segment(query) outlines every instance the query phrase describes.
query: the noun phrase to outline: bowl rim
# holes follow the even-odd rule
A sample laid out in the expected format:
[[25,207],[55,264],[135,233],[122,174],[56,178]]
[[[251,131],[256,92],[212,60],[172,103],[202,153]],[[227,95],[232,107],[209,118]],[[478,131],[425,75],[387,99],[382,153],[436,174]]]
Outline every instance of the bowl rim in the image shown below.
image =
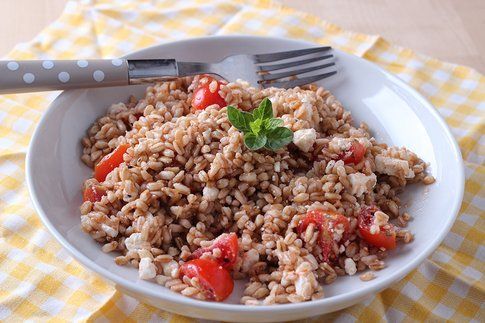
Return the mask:
[[[453,206],[450,210],[450,215],[443,230],[436,235],[433,241],[424,247],[411,262],[384,277],[374,285],[330,297],[307,302],[270,305],[247,306],[242,304],[233,304],[202,301],[187,297],[177,298],[171,293],[160,293],[158,289],[149,289],[132,282],[123,279],[84,255],[66,240],[56,228],[42,208],[33,183],[32,165],[33,161],[32,146],[39,136],[44,124],[53,110],[55,102],[80,90],[68,90],[63,92],[50,104],[37,125],[30,142],[26,157],[26,177],[28,190],[35,209],[42,221],[49,231],[61,245],[75,259],[88,269],[100,275],[105,279],[118,285],[132,292],[157,299],[206,310],[220,310],[234,312],[250,312],[261,313],[269,311],[290,312],[296,310],[303,310],[316,306],[323,305],[337,308],[340,303],[357,301],[369,295],[376,293],[388,287],[394,282],[402,278],[420,265],[441,243],[450,230],[457,216],[462,203],[465,179],[463,162],[460,149],[447,124],[438,112],[425,98],[409,85],[394,75],[373,63],[360,57],[337,50],[340,55],[349,55],[385,76],[389,81],[411,94],[413,98],[426,108],[437,123],[448,142],[452,144],[451,148],[458,172],[457,177],[460,185],[456,188]],[[181,44],[214,39],[229,40],[239,39],[250,40],[259,40],[270,39],[278,41],[289,41],[300,43],[304,46],[319,46],[315,43],[288,38],[245,35],[218,35],[183,39],[184,40],[162,42],[156,45],[132,52],[124,56],[141,55],[145,52],[174,43]]]

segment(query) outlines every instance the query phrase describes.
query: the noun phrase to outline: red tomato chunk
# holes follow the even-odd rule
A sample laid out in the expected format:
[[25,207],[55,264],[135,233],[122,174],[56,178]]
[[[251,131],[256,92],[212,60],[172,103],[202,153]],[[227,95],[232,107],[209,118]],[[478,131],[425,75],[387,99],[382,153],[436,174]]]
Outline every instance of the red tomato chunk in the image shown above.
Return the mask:
[[340,155],[339,159],[343,160],[345,164],[357,164],[361,162],[365,154],[366,150],[366,149],[363,145],[356,141],[352,142],[351,146],[348,151]]
[[396,234],[394,225],[390,223],[386,224],[385,226],[381,226],[378,233],[371,233],[371,226],[374,220],[374,213],[379,210],[376,206],[362,208],[361,212],[359,215],[358,221],[359,233],[366,242],[376,247],[381,247],[387,249],[394,249],[396,246]]
[[102,196],[106,195],[106,191],[101,187],[95,185],[91,185],[93,186],[86,187],[83,193],[83,200],[86,201],[97,202],[101,200]]
[[[197,110],[204,110],[209,106],[214,104],[218,104],[220,108],[225,107],[227,104],[223,98],[219,94],[221,83],[211,77],[206,76],[208,79],[208,81],[204,83],[199,85],[194,91],[192,100],[191,105]],[[216,86],[214,91],[211,91],[211,82],[216,82]]]
[[106,178],[109,173],[123,162],[123,156],[124,154],[130,146],[129,144],[121,144],[113,151],[109,154],[104,157],[95,167],[95,177],[98,182],[103,182]]
[[[333,245],[336,240],[343,242],[346,240],[350,230],[350,224],[348,219],[343,215],[333,211],[315,210],[308,212],[304,218],[300,222],[297,228],[297,232],[301,235],[304,234],[307,228],[310,224],[314,224],[319,232],[318,242],[322,252],[323,259],[327,261],[331,258],[335,258],[335,254],[333,250]],[[339,234],[341,234],[340,239],[337,239]]]
[[201,257],[204,253],[208,252],[212,252],[214,249],[218,248],[221,252],[220,256],[216,260],[220,265],[230,270],[236,261],[238,253],[238,241],[236,233],[224,233],[214,240],[213,244],[209,247],[204,248],[200,248],[194,251],[191,256],[191,259],[196,259]]
[[182,265],[180,271],[182,276],[186,276],[189,278],[198,278],[200,285],[204,291],[204,295],[208,300],[223,301],[232,293],[234,287],[234,283],[230,273],[217,262],[210,259],[194,259]]

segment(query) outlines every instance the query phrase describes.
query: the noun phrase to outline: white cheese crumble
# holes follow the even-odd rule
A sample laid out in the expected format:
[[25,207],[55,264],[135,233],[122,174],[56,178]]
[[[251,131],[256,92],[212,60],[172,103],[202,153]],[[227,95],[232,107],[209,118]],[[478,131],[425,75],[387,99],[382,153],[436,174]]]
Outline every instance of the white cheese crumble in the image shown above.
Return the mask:
[[203,197],[208,201],[214,201],[216,200],[220,190],[215,187],[211,187],[207,186],[203,188]]
[[166,276],[173,277],[171,278],[176,278],[178,274],[179,266],[177,262],[173,260],[171,261],[166,263],[162,263],[163,274]]
[[241,269],[244,273],[249,271],[259,260],[259,254],[257,250],[255,249],[251,249],[244,253],[244,254],[242,258],[242,264]]
[[124,242],[126,247],[128,251],[137,251],[141,249],[148,249],[150,248],[150,244],[142,239],[141,233],[134,233],[129,236],[131,237],[126,238]]
[[376,184],[376,175],[374,174],[367,176],[364,174],[359,172],[357,173],[347,175],[351,185],[351,194],[357,197],[361,197],[364,193],[368,193],[369,192],[373,189]]
[[376,155],[375,160],[376,170],[378,173],[385,174],[402,178],[414,178],[414,172],[410,169],[408,161],[390,157],[381,155]]
[[147,257],[145,257],[140,260],[139,267],[139,276],[140,278],[145,280],[155,278],[156,274],[156,267],[153,263],[151,259]]
[[346,258],[344,262],[345,268],[345,272],[349,275],[354,275],[357,271],[356,265],[353,259],[349,258]]
[[299,149],[305,152],[308,152],[312,147],[316,140],[316,133],[315,129],[311,128],[312,129],[305,129],[299,130],[294,133],[293,142]]
[[350,149],[352,143],[352,139],[348,138],[334,137],[329,143],[329,148],[335,152],[346,151],[349,149]]

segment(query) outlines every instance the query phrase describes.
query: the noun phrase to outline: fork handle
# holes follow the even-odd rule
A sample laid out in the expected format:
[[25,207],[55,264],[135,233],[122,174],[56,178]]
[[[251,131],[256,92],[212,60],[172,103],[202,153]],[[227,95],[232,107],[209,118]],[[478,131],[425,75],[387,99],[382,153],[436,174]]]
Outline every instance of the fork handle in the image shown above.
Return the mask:
[[42,60],[20,61],[0,61],[0,94],[73,89],[84,88],[118,86],[153,82],[161,80],[173,79],[178,76],[177,62],[173,59],[139,60],[113,59],[109,60],[96,59],[98,60]]

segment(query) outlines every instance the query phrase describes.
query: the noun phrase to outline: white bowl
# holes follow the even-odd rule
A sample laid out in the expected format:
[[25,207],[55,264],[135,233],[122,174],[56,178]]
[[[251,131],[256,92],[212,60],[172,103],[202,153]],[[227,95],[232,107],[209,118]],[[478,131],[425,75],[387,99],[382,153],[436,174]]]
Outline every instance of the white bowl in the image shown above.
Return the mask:
[[[338,310],[356,303],[387,287],[413,270],[436,249],[451,227],[461,204],[464,184],[463,166],[460,151],[447,126],[432,106],[414,90],[396,77],[360,58],[335,50],[339,74],[323,82],[352,113],[356,122],[366,121],[377,139],[392,145],[408,147],[431,165],[430,170],[437,182],[431,186],[415,185],[408,187],[402,198],[409,204],[408,211],[415,217],[408,227],[415,233],[415,242],[395,249],[386,261],[387,267],[377,273],[377,279],[364,283],[356,276],[339,277],[335,283],[324,287],[325,299],[303,303],[269,306],[244,306],[237,303],[243,285],[239,283],[230,299],[224,303],[198,301],[170,291],[154,283],[138,280],[137,269],[115,265],[112,254],[104,254],[99,245],[81,231],[79,207],[82,200],[80,189],[83,181],[93,172],[81,162],[81,139],[90,125],[99,117],[103,115],[110,104],[127,100],[131,93],[141,98],[145,88],[141,86],[65,91],[54,101],[39,123],[32,139],[27,157],[27,181],[34,205],[43,222],[59,242],[83,265],[112,282],[122,291],[154,306],[184,315],[200,318],[230,321],[281,321],[298,319]],[[159,45],[128,55],[129,58],[150,58],[171,57],[192,61],[217,60],[230,54],[268,52],[316,46],[307,42],[285,39],[247,36],[225,36],[193,39]]]

